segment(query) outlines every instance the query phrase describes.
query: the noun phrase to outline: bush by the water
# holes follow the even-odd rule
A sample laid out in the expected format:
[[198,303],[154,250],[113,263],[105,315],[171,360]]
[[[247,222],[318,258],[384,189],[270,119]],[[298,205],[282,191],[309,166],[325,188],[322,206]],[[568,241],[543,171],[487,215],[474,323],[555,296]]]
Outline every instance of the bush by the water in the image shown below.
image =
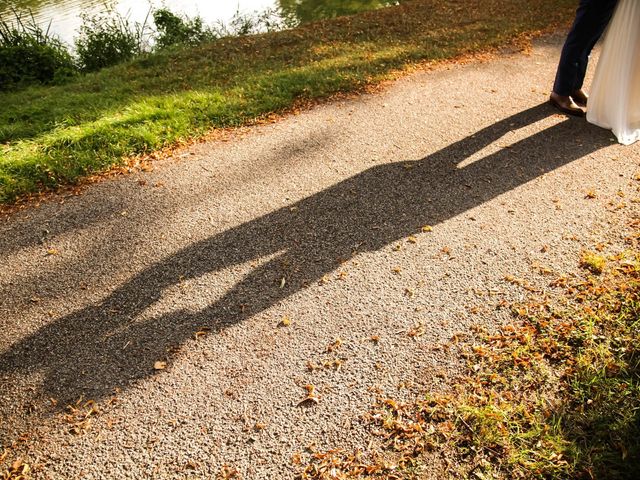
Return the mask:
[[10,24],[0,18],[0,90],[7,90],[34,83],[48,84],[53,83],[59,83],[76,73],[77,69],[74,59],[64,44],[37,25],[32,17],[24,18],[16,15],[15,22]]
[[167,9],[159,9],[152,14],[157,31],[157,35],[155,39],[155,44],[157,48],[163,48],[178,44],[187,44],[192,45],[216,39],[217,35],[211,28],[205,27],[202,20],[199,16],[191,19],[177,15]]
[[142,24],[132,23],[126,18],[111,11],[102,14],[90,16],[84,15],[79,37],[75,40],[75,44],[79,63],[82,70],[86,72],[96,71],[129,60],[143,52],[145,47],[146,22]]

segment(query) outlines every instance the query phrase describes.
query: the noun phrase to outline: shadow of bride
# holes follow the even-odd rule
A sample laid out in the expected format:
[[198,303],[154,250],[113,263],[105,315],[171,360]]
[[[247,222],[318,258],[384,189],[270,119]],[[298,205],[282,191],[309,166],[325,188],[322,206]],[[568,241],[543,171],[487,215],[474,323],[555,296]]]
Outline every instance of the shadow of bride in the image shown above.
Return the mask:
[[[268,308],[338,268],[340,261],[349,258],[356,252],[375,251],[419,231],[424,224],[435,225],[490,200],[543,174],[609,145],[609,134],[580,120],[570,119],[554,124],[514,143],[508,148],[495,148],[495,143],[505,135],[551,116],[555,112],[546,105],[539,105],[498,122],[421,160],[375,166],[307,198],[192,245],[149,267],[111,293],[105,300],[58,319],[18,342],[0,356],[0,379],[12,374],[39,375],[42,379],[40,395],[60,399],[60,406],[79,397],[98,399],[111,394],[116,387],[125,388],[153,374],[153,362],[166,356],[168,347],[184,344],[200,326],[208,326],[215,332],[237,323]],[[264,260],[214,302],[197,312],[180,310],[150,318],[141,314],[161,300],[168,289],[182,281],[221,271],[226,268],[259,260]],[[279,281],[284,277],[288,278],[284,289]],[[489,153],[474,161],[485,149]]]

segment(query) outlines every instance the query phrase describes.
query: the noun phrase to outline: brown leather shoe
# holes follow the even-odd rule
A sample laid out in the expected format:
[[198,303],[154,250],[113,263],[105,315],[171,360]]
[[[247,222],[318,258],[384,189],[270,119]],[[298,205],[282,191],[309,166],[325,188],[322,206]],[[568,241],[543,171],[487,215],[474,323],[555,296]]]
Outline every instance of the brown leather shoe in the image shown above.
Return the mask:
[[588,96],[584,90],[580,89],[575,91],[571,94],[571,97],[576,104],[580,107],[586,108],[587,106],[588,100]]
[[565,96],[559,95],[552,91],[550,98],[550,103],[562,112],[569,115],[581,117],[585,117],[585,111],[578,106],[572,99],[570,96]]

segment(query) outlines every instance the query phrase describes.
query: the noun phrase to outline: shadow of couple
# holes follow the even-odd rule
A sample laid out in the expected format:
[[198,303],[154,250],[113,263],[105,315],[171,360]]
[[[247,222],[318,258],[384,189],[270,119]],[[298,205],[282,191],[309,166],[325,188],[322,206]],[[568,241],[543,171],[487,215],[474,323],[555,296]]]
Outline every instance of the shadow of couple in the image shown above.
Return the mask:
[[[340,261],[352,257],[355,252],[375,251],[419,231],[422,225],[435,225],[490,200],[535,178],[609,145],[609,134],[578,119],[547,121],[542,128],[531,126],[555,114],[552,108],[544,103],[504,119],[421,160],[375,166],[307,198],[187,247],[145,269],[115,290],[102,301],[54,320],[30,336],[18,341],[0,355],[0,378],[9,378],[13,375],[39,375],[42,380],[39,394],[44,398],[58,398],[61,405],[81,397],[99,399],[112,394],[114,388],[126,388],[153,374],[153,362],[166,356],[167,348],[187,342],[198,327],[207,326],[215,332],[259,313],[338,268]],[[193,279],[244,263],[259,260],[263,261],[213,302],[199,311],[181,310],[150,316],[141,314],[161,300],[167,289],[184,280]],[[510,132],[530,126],[532,133],[505,148],[489,148]],[[469,161],[472,156],[478,157],[484,149],[489,151],[484,157]],[[280,285],[283,277],[287,279],[286,286]]]

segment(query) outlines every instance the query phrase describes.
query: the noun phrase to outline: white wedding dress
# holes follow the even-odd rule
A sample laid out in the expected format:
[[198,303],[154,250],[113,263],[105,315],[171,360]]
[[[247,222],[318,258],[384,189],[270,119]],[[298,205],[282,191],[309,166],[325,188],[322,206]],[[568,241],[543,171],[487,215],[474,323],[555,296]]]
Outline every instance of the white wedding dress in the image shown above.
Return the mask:
[[620,0],[610,24],[605,35],[600,57],[592,84],[587,110],[587,120],[595,125],[612,130],[621,144],[628,145],[640,140],[640,0]]

